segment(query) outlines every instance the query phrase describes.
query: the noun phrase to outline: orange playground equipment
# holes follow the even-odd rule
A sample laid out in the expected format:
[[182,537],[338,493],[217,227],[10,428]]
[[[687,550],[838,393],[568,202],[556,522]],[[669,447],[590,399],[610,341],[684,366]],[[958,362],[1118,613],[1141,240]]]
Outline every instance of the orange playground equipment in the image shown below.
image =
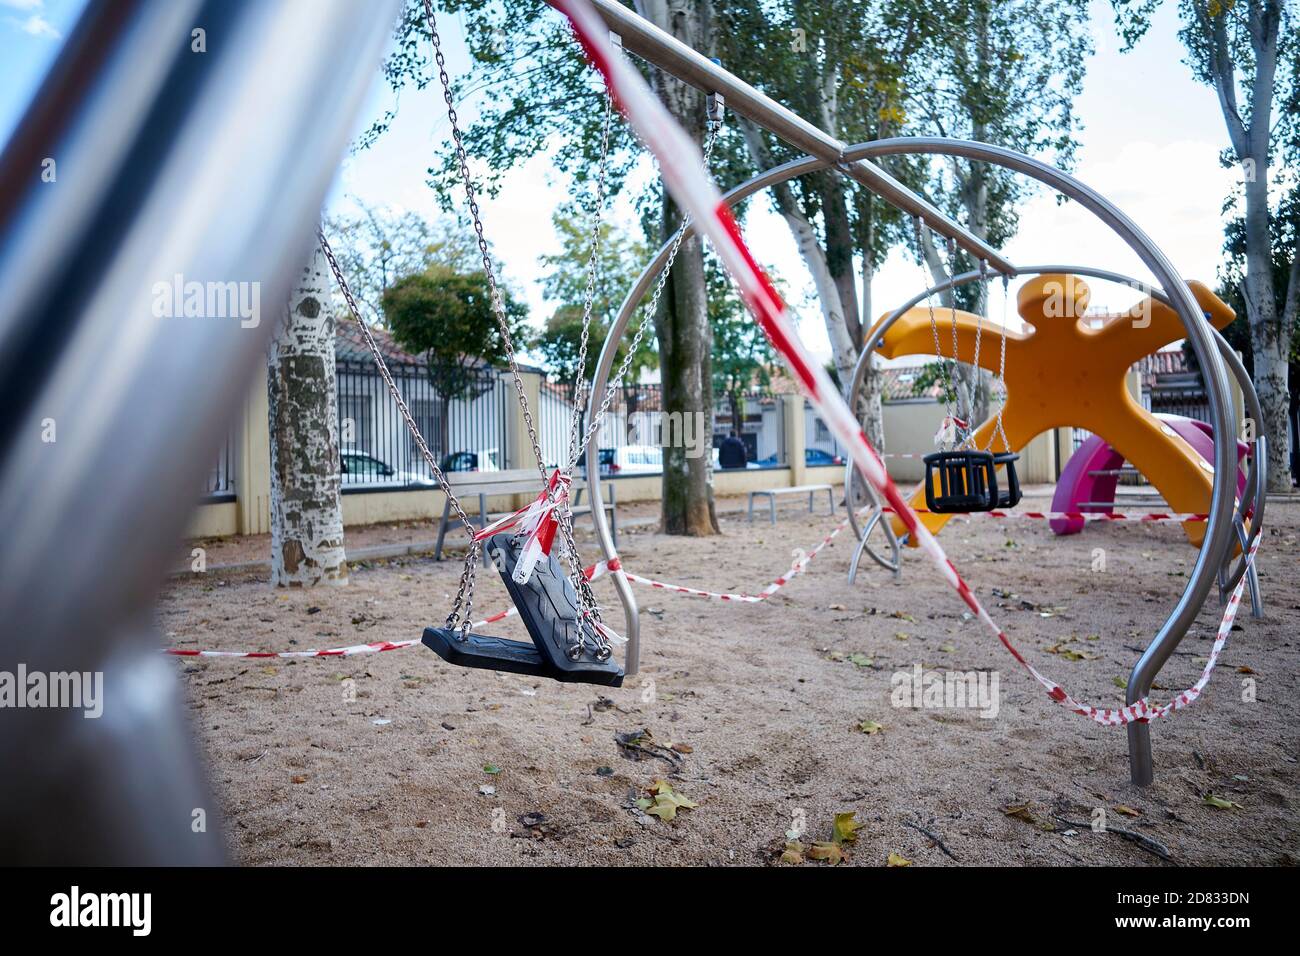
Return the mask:
[[[1188,443],[1135,400],[1126,385],[1126,376],[1135,361],[1186,335],[1175,311],[1159,299],[1148,295],[1124,314],[1086,315],[1091,293],[1086,281],[1074,274],[1050,273],[1031,278],[1017,293],[1017,312],[1030,329],[1023,331],[1004,330],[983,320],[985,348],[979,356],[980,366],[997,373],[1002,336],[1006,337],[1005,383],[1006,395],[1001,422],[1011,451],[1019,452],[1037,434],[1060,426],[1080,427],[1103,437],[1156,487],[1174,511],[1205,514],[1210,504],[1214,468]],[[920,305],[903,312],[881,337],[876,351],[887,358],[935,352],[929,311]],[[973,364],[976,356],[977,315],[955,311],[956,361]],[[1187,283],[1210,323],[1219,330],[1235,319],[1235,313],[1202,283]],[[970,443],[981,449],[993,441],[998,421],[992,417],[974,430]],[[1191,543],[1199,545],[1204,533],[1204,522],[1186,522],[1183,527]],[[938,531],[952,515],[929,513],[921,516],[931,531]],[[925,509],[924,488],[914,492],[910,504]],[[945,358],[953,358],[946,334],[939,341]],[[902,534],[902,524],[894,519],[894,534]],[[943,309],[945,327],[951,310]]]

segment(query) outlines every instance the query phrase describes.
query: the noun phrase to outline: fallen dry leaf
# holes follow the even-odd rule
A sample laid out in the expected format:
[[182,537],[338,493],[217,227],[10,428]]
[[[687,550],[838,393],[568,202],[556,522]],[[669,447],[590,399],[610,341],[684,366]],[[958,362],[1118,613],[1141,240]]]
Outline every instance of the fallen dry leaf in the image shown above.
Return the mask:
[[844,853],[840,846],[832,842],[816,842],[807,851],[808,859],[823,860],[833,866],[843,862],[846,858]]

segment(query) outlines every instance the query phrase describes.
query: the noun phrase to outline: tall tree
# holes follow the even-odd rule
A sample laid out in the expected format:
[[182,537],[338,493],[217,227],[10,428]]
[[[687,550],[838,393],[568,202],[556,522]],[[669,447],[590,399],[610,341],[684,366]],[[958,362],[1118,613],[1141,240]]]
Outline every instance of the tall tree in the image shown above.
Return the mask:
[[[558,381],[571,383],[577,377],[584,304],[589,278],[589,258],[591,250],[591,228],[589,214],[569,206],[556,211],[552,221],[561,242],[560,252],[540,256],[539,261],[546,271],[542,283],[545,295],[560,304],[532,343],[542,354]],[[649,253],[645,244],[614,223],[605,222],[602,229],[595,270],[586,374],[590,375],[599,349],[628,292],[645,266]],[[629,375],[635,379],[642,370],[657,364],[653,339],[646,337],[629,367]],[[630,340],[624,340],[616,354],[616,366],[624,357]]]
[[[1071,168],[1078,143],[1073,103],[1081,91],[1090,44],[1085,0],[899,0],[892,14],[914,21],[923,40],[917,55],[909,59],[906,79],[909,126],[917,133],[990,142],[1046,159],[1065,169]],[[1018,229],[1018,210],[1034,187],[1026,178],[998,167],[953,157],[933,169],[928,188],[938,204],[980,238],[998,248]],[[949,261],[928,230],[923,230],[921,253],[936,284],[977,264],[962,251]],[[958,381],[977,422],[988,416],[989,375],[971,367],[961,367]],[[987,315],[987,290],[980,284],[967,287],[954,298],[944,293],[943,303]]]
[[778,358],[762,330],[753,320],[741,301],[734,285],[714,256],[710,255],[706,258],[709,318],[713,337],[712,369],[714,395],[726,398],[733,429],[739,433],[743,430],[744,395],[752,389],[770,386],[772,368]]
[[335,374],[334,322],[328,303],[330,271],[318,245],[282,315],[268,355],[268,393],[271,471],[272,584],[279,587],[305,587],[323,583],[346,584],[348,579],[341,505]]
[[[719,531],[711,490],[711,455],[690,455],[690,447],[711,449],[713,401],[711,359],[712,335],[708,317],[708,296],[702,239],[697,234],[682,241],[654,319],[659,347],[663,408],[666,420],[683,422],[682,429],[695,428],[703,441],[669,440],[663,450],[663,496],[662,531],[671,534],[708,535]],[[637,0],[638,13],[691,48],[711,58],[717,50],[712,0]],[[707,122],[705,99],[695,88],[656,69],[651,75],[653,87],[675,120],[698,142],[705,138]],[[665,187],[661,189],[660,241],[668,241],[678,230],[685,215]]]
[[[500,4],[490,0],[445,0],[441,7],[461,15],[474,70],[453,85],[453,100],[459,105],[478,92],[478,118],[464,129],[464,147],[475,160],[475,175],[489,195],[498,188],[506,171],[533,157],[545,154],[552,168],[572,181],[575,190],[586,189],[595,170],[602,140],[605,90],[578,52],[567,26],[538,0]],[[712,404],[708,330],[700,242],[684,242],[655,319],[666,410],[691,420],[701,416],[708,429]],[[717,531],[708,482],[710,458],[687,458],[686,449],[678,446],[665,450],[663,526],[670,533],[705,534]],[[394,53],[385,65],[386,76],[394,90],[438,82],[421,0],[408,0]],[[649,0],[639,8],[645,16],[704,52],[712,48],[712,4],[682,0]],[[702,137],[705,110],[700,94],[645,67],[666,102],[686,127]],[[615,123],[611,134],[609,184],[612,195],[642,155],[627,124]],[[429,182],[449,209],[460,200],[457,157],[449,149],[441,162],[429,169]],[[681,219],[666,193],[658,189],[655,241],[671,234]],[[362,140],[364,145],[382,134],[393,115],[381,117]]]
[[[841,140],[856,142],[895,135],[902,117],[899,107],[901,66],[918,44],[910,25],[891,16],[885,4],[858,0],[785,0],[775,3],[750,2],[727,4],[724,61],[744,64],[746,78]],[[837,170],[827,170],[772,189],[772,202],[786,223],[814,286],[831,348],[835,377],[846,386],[874,317],[871,286],[875,271],[901,235],[902,219],[897,210],[850,183]],[[752,165],[765,169],[796,156],[795,151],[750,123],[741,122]],[[872,377],[873,387],[856,410],[872,442],[884,446],[878,377]]]
[[[1253,378],[1265,419],[1259,426],[1268,443],[1268,482],[1270,491],[1285,491],[1291,488],[1291,406],[1289,366],[1300,310],[1300,188],[1295,171],[1300,164],[1300,40],[1296,28],[1297,10],[1281,0],[1181,0],[1179,8],[1182,24],[1179,34],[1195,79],[1214,88],[1228,132],[1227,164],[1241,169],[1241,220],[1230,220],[1226,245],[1230,255],[1244,266],[1243,297],[1253,353]],[[1149,31],[1156,0],[1112,0],[1118,27],[1129,50]],[[1288,267],[1279,275],[1277,268],[1279,255]]]
[[470,230],[452,219],[430,220],[411,210],[402,211],[358,205],[358,213],[327,218],[325,229],[354,297],[368,321],[383,323],[382,296],[398,279],[440,266],[459,272],[469,272],[481,267],[478,250]]
[[[491,385],[495,377],[484,373],[488,365],[507,360],[506,346],[497,324],[487,277],[483,272],[463,274],[438,266],[397,280],[383,295],[381,302],[386,321],[396,341],[405,349],[424,358],[429,381],[442,409],[437,418],[441,432],[434,441],[443,453],[450,452],[449,405],[454,399],[475,397]],[[527,309],[504,288],[498,287],[513,341],[521,339]]]

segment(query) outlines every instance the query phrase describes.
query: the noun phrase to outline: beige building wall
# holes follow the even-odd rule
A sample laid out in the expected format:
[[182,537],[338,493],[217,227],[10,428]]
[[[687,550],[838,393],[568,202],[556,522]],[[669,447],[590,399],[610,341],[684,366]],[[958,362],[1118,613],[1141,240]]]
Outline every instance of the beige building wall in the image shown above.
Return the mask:
[[[269,533],[269,444],[265,369],[263,365],[251,387],[235,431],[235,502],[199,504],[191,521],[190,534],[196,537]],[[782,396],[780,406],[785,431],[786,464],[778,468],[713,472],[714,494],[720,497],[747,495],[750,491],[807,484],[843,484],[843,466],[807,467],[804,462],[806,416],[803,396]],[[921,456],[934,450],[933,438],[943,418],[943,407],[934,401],[901,401],[884,405],[884,424],[888,471],[899,484],[910,485],[925,476]],[[440,490],[348,492],[342,498],[345,527],[384,522],[440,519],[445,498]],[[1038,435],[1022,452],[1019,471],[1023,485],[1052,483],[1073,449],[1071,429],[1065,428]],[[614,479],[618,504],[659,500],[661,480],[658,474]],[[532,456],[522,415],[517,405],[507,424],[507,461],[511,467],[530,465]],[[488,497],[488,512],[497,514],[523,506],[527,496],[497,495]],[[537,407],[540,377],[530,372],[522,376],[533,407]],[[471,515],[478,515],[478,497],[470,495],[462,504]]]

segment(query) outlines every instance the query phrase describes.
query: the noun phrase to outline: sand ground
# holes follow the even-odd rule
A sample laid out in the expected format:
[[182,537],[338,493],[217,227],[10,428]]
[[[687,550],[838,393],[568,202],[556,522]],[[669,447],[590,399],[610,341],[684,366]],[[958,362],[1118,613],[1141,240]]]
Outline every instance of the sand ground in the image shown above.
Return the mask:
[[[846,532],[775,598],[759,605],[730,605],[642,589],[643,671],[616,690],[454,668],[421,646],[369,656],[292,661],[176,659],[225,822],[231,857],[244,864],[759,864],[775,862],[792,831],[805,846],[831,839],[834,814],[852,811],[863,825],[846,855],[849,864],[884,865],[891,852],[918,865],[1291,864],[1300,856],[1300,750],[1294,713],[1300,674],[1300,504],[1269,505],[1269,528],[1258,558],[1267,618],[1253,621],[1245,608],[1206,694],[1194,706],[1152,727],[1157,783],[1141,790],[1129,786],[1125,730],[1097,726],[1057,706],[976,621],[914,550],[899,582],[871,567],[851,587],[845,579],[853,542]],[[1173,605],[1196,555],[1176,525],[1108,524],[1056,539],[1044,522],[976,520],[952,522],[940,539],[986,605],[1034,664],[1078,698],[1104,706],[1123,703],[1122,681]],[[345,587],[273,592],[260,569],[224,571],[216,565],[265,557],[265,538],[207,544],[209,571],[170,579],[156,613],[168,641],[177,647],[292,650],[411,638],[445,616],[461,563],[418,556],[358,563]],[[775,527],[727,515],[719,538],[668,538],[645,526],[624,530],[623,561],[640,575],[717,590],[756,591],[788,566],[793,549],[814,545],[836,522],[791,506]],[[922,667],[998,676],[998,712],[891,706],[891,677]],[[1158,680],[1157,699],[1196,681],[1221,613],[1212,601]],[[698,805],[668,821],[644,814],[636,802],[658,778]],[[350,547],[430,538],[427,525],[348,530]],[[477,607],[488,612],[508,605],[504,586],[484,574]],[[488,632],[525,639],[519,622],[508,619]],[[617,736],[638,733],[642,749],[620,747]],[[616,603],[611,584],[596,587],[602,602]],[[1093,571],[1097,548],[1104,549],[1105,571]],[[1103,814],[1105,832],[1085,826]]]

